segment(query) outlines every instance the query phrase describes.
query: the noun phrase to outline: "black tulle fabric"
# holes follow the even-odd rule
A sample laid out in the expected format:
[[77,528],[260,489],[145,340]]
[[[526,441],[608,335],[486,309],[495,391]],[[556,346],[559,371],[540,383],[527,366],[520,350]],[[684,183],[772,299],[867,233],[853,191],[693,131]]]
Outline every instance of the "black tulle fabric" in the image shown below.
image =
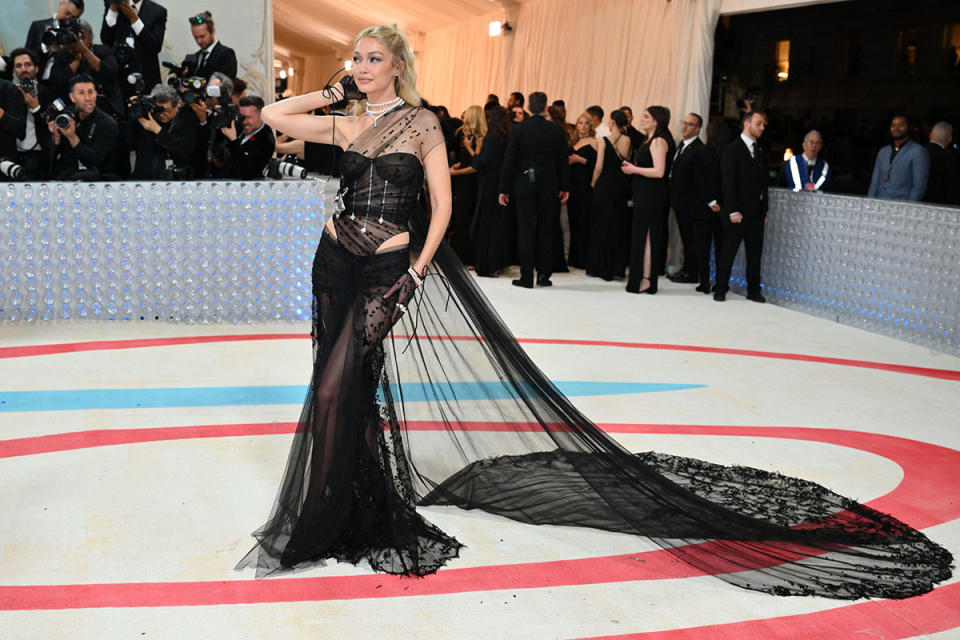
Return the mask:
[[[345,210],[336,220],[337,239],[323,235],[313,265],[314,308],[314,373],[276,502],[268,522],[254,534],[258,543],[237,567],[254,566],[259,576],[323,564],[325,559],[368,563],[377,571],[419,576],[434,572],[460,554],[463,545],[423,518],[416,506],[449,505],[481,510],[527,523],[587,527],[648,537],[689,565],[740,587],[782,595],[817,595],[837,598],[884,597],[901,598],[923,593],[951,575],[952,555],[921,533],[895,519],[805,481],[742,467],[725,467],[691,459],[627,451],[580,413],[531,361],[446,244],[434,256],[432,270],[402,320],[390,327],[394,301],[382,296],[403,275],[410,261],[406,250],[375,251],[397,228],[410,229],[415,242],[425,236],[428,221],[415,201],[422,184],[421,158],[443,139],[430,112],[410,108],[384,118],[378,129],[361,135],[344,156],[344,183],[365,203],[365,187],[391,205],[382,210]],[[374,158],[407,166],[389,181]]]

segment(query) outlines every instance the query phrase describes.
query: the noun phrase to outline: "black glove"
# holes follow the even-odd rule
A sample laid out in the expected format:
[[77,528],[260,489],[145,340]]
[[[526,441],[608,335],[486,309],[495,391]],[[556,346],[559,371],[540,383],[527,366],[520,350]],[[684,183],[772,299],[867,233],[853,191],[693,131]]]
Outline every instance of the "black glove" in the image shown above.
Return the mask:
[[403,274],[383,296],[384,300],[389,300],[391,297],[396,296],[396,301],[391,320],[391,324],[395,324],[407,310],[407,305],[413,298],[417,286],[410,273],[408,272]]
[[366,99],[367,95],[358,89],[354,78],[350,75],[345,75],[339,81],[344,93],[343,99],[350,100],[355,100]]

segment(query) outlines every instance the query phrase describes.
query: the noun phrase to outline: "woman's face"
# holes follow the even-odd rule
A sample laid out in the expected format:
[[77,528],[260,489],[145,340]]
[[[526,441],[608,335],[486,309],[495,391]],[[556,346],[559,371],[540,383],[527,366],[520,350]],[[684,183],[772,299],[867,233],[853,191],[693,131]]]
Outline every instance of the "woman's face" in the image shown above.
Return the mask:
[[514,107],[510,110],[512,111],[512,116],[513,122],[518,123],[523,121],[524,115],[523,108],[519,107]]
[[656,122],[649,112],[646,110],[644,110],[640,117],[640,128],[645,132],[653,131],[656,126]]
[[577,119],[576,127],[577,133],[579,137],[586,137],[590,136],[590,132],[591,124],[586,116],[582,116]]
[[394,57],[386,45],[371,37],[365,37],[357,42],[353,58],[353,67],[352,72],[358,88],[364,93],[377,95],[393,87],[394,75],[399,69],[394,63]]

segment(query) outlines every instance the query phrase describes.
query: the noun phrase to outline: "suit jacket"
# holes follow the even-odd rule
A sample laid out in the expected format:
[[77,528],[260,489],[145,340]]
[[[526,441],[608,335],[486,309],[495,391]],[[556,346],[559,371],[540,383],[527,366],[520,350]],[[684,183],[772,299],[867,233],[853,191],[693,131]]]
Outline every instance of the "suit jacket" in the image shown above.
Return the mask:
[[925,147],[911,140],[907,140],[891,163],[892,145],[883,146],[877,154],[868,194],[871,197],[919,201],[926,191],[930,164],[929,155]]
[[125,114],[126,105],[120,86],[118,61],[112,49],[105,45],[93,44],[91,50],[100,60],[100,70],[96,73],[90,68],[85,59],[80,62],[76,72],[71,71],[70,65],[74,55],[64,49],[55,53],[53,66],[48,83],[54,93],[68,104],[72,103],[69,97],[69,82],[75,74],[89,74],[96,82],[98,93],[98,107],[108,113],[121,117]]
[[37,54],[41,62],[39,72],[42,73],[45,62],[51,52],[44,53],[41,46],[42,42],[41,39],[44,32],[53,25],[53,17],[34,21],[30,25],[24,46]]
[[139,19],[145,26],[137,36],[129,21],[122,13],[118,13],[117,22],[113,27],[107,26],[106,17],[110,6],[106,7],[100,35],[102,43],[115,49],[118,44],[125,43],[128,36],[134,39],[134,56],[131,62],[133,68],[127,69],[121,68],[121,75],[125,76],[134,71],[142,72],[147,92],[161,82],[159,56],[164,39],[167,16],[167,9],[152,0],[143,0],[139,13]]
[[505,154],[500,176],[499,193],[511,194],[522,181],[530,184],[528,176],[522,173],[532,168],[536,175],[536,184],[563,191],[569,191],[570,177],[568,157],[568,146],[565,134],[562,128],[540,116],[534,116],[514,126]]
[[220,72],[232,78],[236,78],[237,70],[237,60],[234,50],[224,45],[218,41],[210,53],[202,68],[198,69],[201,51],[186,56],[181,66],[187,66],[189,76],[199,76],[209,80],[214,72]]
[[275,152],[275,136],[270,126],[264,124],[261,130],[241,144],[241,136],[228,144],[230,157],[224,168],[226,171],[224,177],[235,179],[251,180],[262,179],[264,169]]
[[55,149],[54,177],[60,179],[92,179],[111,176],[115,171],[116,147],[119,137],[119,127],[113,118],[98,108],[89,117],[77,123],[77,132],[81,142],[76,147],[72,147],[65,137],[61,137],[60,145]]
[[160,133],[154,134],[145,130],[136,119],[127,122],[127,135],[128,143],[136,151],[136,159],[132,177],[136,179],[157,179],[163,177],[169,159],[175,167],[190,168],[197,139],[198,120],[190,108],[185,105],[180,108],[176,117],[168,123],[162,124]]
[[958,202],[958,193],[957,182],[960,181],[960,176],[952,154],[939,145],[930,141],[926,146],[930,160],[929,176],[924,201],[932,203],[945,204],[954,204]]
[[10,158],[17,154],[16,140],[24,137],[26,124],[27,112],[26,106],[19,88],[8,80],[0,79],[0,107],[4,109],[4,114],[0,121],[0,158]]
[[747,219],[765,217],[768,209],[768,182],[766,170],[766,154],[759,141],[755,143],[755,156],[751,156],[750,152],[742,137],[739,136],[724,148],[721,159],[722,209],[722,219],[729,220],[729,215],[738,211]]
[[814,183],[818,192],[826,189],[832,176],[832,171],[829,164],[821,158],[817,159],[811,174],[806,161],[801,161],[803,156],[792,156],[784,166],[784,178],[788,188],[797,191],[804,190],[807,183]]
[[[30,113],[24,101],[25,117],[33,120],[35,130],[37,139],[37,146],[31,151],[49,151],[51,144],[51,135],[48,128],[45,112],[47,108],[56,97],[48,87],[41,84],[37,84],[37,93],[39,105],[39,109],[34,113]],[[22,136],[17,139],[23,140]]]
[[692,217],[699,219],[714,219],[718,214],[709,208],[709,203],[715,200],[719,202],[719,176],[714,157],[699,137],[691,142],[674,162],[670,182],[671,205],[676,210],[689,212]]

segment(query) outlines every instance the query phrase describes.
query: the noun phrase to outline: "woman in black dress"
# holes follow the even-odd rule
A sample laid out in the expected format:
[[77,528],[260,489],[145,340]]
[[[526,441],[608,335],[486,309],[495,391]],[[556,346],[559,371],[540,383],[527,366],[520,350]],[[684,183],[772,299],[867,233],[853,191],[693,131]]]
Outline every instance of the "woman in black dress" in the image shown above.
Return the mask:
[[597,141],[590,116],[584,112],[577,120],[569,158],[571,178],[571,187],[567,205],[570,236],[570,244],[567,263],[574,268],[585,269],[587,262],[588,237],[592,194],[590,185],[597,160]]
[[[332,558],[391,573],[423,576],[456,558],[464,545],[425,518],[417,507],[448,504],[534,524],[589,527],[647,537],[685,563],[736,585],[775,594],[905,597],[925,592],[951,575],[952,555],[907,525],[811,483],[761,471],[655,454],[632,454],[582,414],[533,363],[443,239],[452,201],[444,137],[437,117],[419,104],[409,42],[393,25],[367,29],[357,38],[353,72],[329,89],[279,102],[263,110],[266,122],[302,140],[335,143],[345,148],[335,214],[328,219],[312,265],[314,370],[273,511],[240,566],[255,566],[258,575],[311,568]],[[354,117],[313,116],[312,110],[346,95],[358,100]],[[420,201],[426,179],[432,213],[428,221]],[[637,578],[644,576],[644,564],[636,563]]]
[[668,128],[670,115],[669,110],[661,106],[651,106],[640,115],[639,129],[646,137],[646,141],[635,150],[633,163],[626,161],[622,162],[622,173],[632,176],[632,189],[634,205],[630,255],[630,272],[626,291],[633,293],[656,294],[658,285],[658,267],[662,253],[666,249],[662,245],[664,214],[669,204],[669,191],[667,181],[669,173],[669,161],[672,157],[673,142]]
[[598,147],[596,163],[591,183],[592,190],[591,213],[589,228],[589,249],[587,259],[587,275],[598,277],[608,281],[624,275],[627,258],[627,240],[629,181],[621,169],[622,162],[631,155],[630,138],[626,135],[627,117],[621,110],[615,110],[610,115],[609,125],[611,132]]
[[509,209],[500,205],[498,201],[498,184],[511,124],[507,111],[499,105],[487,111],[487,132],[482,148],[473,160],[473,166],[478,173],[478,191],[476,211],[470,231],[474,264],[477,276],[497,277],[499,271],[510,265],[510,226]]
[[473,160],[481,150],[487,127],[482,108],[478,104],[467,108],[463,115],[463,124],[456,132],[456,148],[454,152],[454,161],[450,169],[453,198],[453,207],[449,242],[458,256],[464,264],[473,264],[470,236],[470,232],[477,204],[478,184],[478,176],[473,164]]

